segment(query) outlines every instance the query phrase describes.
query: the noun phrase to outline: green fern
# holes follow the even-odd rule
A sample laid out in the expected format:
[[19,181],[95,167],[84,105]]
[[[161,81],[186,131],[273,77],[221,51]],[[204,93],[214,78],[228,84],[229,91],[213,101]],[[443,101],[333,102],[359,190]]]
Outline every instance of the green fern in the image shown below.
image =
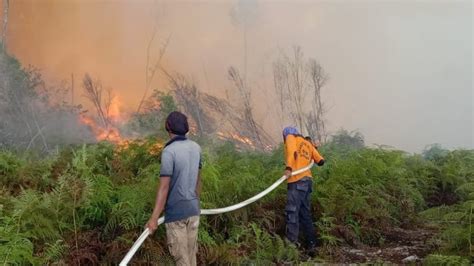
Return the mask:
[[68,247],[61,238],[55,242],[51,244],[46,244],[46,248],[42,256],[42,263],[47,264],[48,264],[60,261],[64,256],[68,248]]
[[18,227],[14,225],[15,221],[11,218],[7,217],[0,217],[0,263],[4,265],[25,264],[34,264],[38,262],[33,255],[33,243],[29,240],[27,235],[18,231]]
[[22,194],[13,201],[14,207],[14,211],[12,216],[18,226],[18,230],[29,236],[33,239],[44,240],[56,239],[60,237],[57,224],[55,220],[53,220],[54,216],[54,210],[50,200],[44,200],[46,195],[42,195],[35,191],[29,190],[24,190]]

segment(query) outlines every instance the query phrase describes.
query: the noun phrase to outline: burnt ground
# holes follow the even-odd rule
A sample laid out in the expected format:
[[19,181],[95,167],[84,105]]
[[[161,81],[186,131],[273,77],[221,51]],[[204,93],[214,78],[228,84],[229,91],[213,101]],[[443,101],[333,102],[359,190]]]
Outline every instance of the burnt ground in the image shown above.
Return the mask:
[[385,233],[385,239],[384,243],[378,247],[373,247],[362,245],[358,245],[357,247],[345,246],[340,247],[330,256],[329,261],[336,263],[360,263],[381,262],[399,264],[403,264],[412,263],[421,264],[422,259],[436,250],[436,245],[432,242],[433,237],[437,232],[436,228],[424,227],[418,227],[420,228],[409,229],[395,228],[390,231]]

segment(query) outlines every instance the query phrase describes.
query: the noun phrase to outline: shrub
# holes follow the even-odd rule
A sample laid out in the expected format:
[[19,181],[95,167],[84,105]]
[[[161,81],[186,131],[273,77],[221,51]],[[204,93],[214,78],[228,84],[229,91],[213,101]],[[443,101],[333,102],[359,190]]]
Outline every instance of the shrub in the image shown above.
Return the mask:
[[426,257],[423,261],[423,265],[430,266],[453,266],[470,265],[470,264],[469,260],[460,256],[452,256],[436,254],[431,254]]

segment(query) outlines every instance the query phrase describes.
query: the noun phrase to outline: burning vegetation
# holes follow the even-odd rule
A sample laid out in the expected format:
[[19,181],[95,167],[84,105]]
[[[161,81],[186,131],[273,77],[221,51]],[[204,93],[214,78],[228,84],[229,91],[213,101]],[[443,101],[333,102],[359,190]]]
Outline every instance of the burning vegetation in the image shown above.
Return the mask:
[[[225,100],[200,92],[196,85],[180,74],[173,74],[163,71],[167,76],[169,83],[169,93],[156,91],[145,101],[140,105],[140,111],[130,114],[122,111],[118,98],[113,95],[112,89],[104,89],[100,81],[92,79],[90,75],[86,74],[83,80],[84,95],[94,108],[93,112],[82,112],[79,117],[79,122],[89,128],[97,141],[108,141],[113,143],[120,144],[128,140],[149,135],[157,134],[165,138],[162,125],[166,114],[176,109],[180,109],[189,116],[191,128],[190,133],[198,137],[215,138],[225,141],[231,141],[241,148],[248,149],[271,150],[274,144],[273,139],[254,121],[248,102],[243,109],[232,106]],[[144,127],[150,129],[144,131]]]
[[[121,105],[120,99],[111,88],[104,86],[100,80],[86,73],[82,79],[81,86],[81,105],[75,104],[74,97],[74,81],[72,77],[71,86],[64,82],[59,89],[48,88],[38,71],[21,70],[21,65],[2,50],[1,64],[5,69],[5,83],[4,94],[0,95],[7,104],[3,113],[12,115],[0,123],[0,139],[2,146],[15,146],[21,150],[38,149],[46,153],[62,145],[106,141],[117,144],[151,135],[166,138],[163,123],[165,114],[178,109],[189,116],[192,134],[199,138],[216,139],[232,142],[242,149],[261,150],[270,151],[280,140],[267,132],[269,122],[273,125],[296,124],[305,135],[324,141],[327,135],[324,123],[325,110],[321,96],[321,91],[328,79],[321,65],[314,59],[305,59],[300,48],[296,46],[290,55],[281,52],[279,57],[274,59],[272,72],[274,85],[268,90],[279,98],[275,114],[267,122],[265,117],[257,117],[255,93],[259,89],[249,72],[247,49],[248,43],[247,35],[249,28],[259,18],[258,7],[241,0],[237,5],[231,8],[230,16],[233,26],[243,33],[244,48],[243,55],[244,64],[240,69],[234,65],[229,65],[226,77],[228,83],[223,85],[226,92],[225,97],[217,97],[203,91],[195,81],[184,74],[165,68],[166,51],[173,45],[172,35],[161,32],[159,21],[153,21],[153,30],[146,46],[145,74],[144,87],[139,93],[140,101],[133,111],[125,111]],[[4,23],[2,34],[3,45],[6,41],[8,23]],[[20,85],[17,79],[7,80],[16,75],[25,77]],[[8,22],[8,3],[4,8],[4,21]],[[163,87],[153,90],[158,78]],[[16,74],[6,73],[13,69]]]
[[103,89],[101,83],[97,80],[93,81],[91,77],[87,73],[83,80],[83,85],[85,96],[93,105],[97,114],[95,120],[94,117],[88,116],[84,113],[80,115],[79,121],[89,127],[94,135],[97,141],[109,141],[113,143],[119,143],[125,140],[121,135],[118,125],[124,123],[125,119],[120,108],[120,103],[117,97],[112,94],[112,89]]

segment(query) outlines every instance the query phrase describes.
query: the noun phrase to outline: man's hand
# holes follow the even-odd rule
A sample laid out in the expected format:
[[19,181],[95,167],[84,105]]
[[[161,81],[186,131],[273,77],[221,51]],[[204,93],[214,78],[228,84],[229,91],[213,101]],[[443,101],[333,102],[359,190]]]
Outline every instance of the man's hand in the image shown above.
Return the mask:
[[292,173],[292,171],[290,170],[285,170],[284,175],[288,178],[290,178]]
[[158,226],[158,219],[164,209],[169,189],[170,180],[170,176],[161,176],[160,179],[158,190],[155,202],[155,206],[152,213],[151,217],[147,223],[146,226],[150,231],[152,235],[157,228]]
[[153,234],[156,230],[158,226],[158,222],[156,221],[159,219],[157,219],[152,216],[149,220],[146,225],[146,228],[148,228],[150,232],[150,234]]

